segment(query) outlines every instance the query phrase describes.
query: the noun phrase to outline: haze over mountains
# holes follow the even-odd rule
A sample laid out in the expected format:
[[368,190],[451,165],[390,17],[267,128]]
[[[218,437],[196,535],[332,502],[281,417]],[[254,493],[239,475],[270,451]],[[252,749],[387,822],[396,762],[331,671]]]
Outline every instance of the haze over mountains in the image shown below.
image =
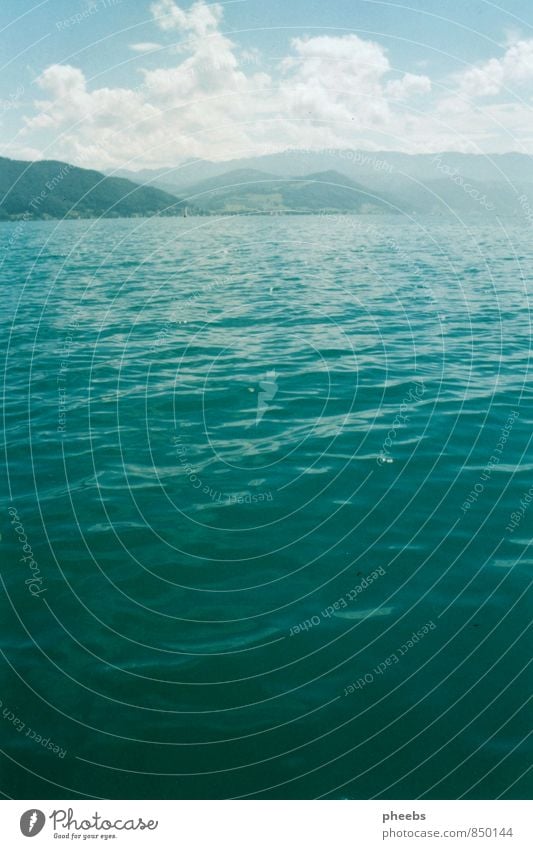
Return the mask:
[[384,195],[376,194],[338,172],[329,171],[298,177],[282,177],[251,169],[239,169],[217,177],[208,178],[188,188],[183,188],[183,194],[197,206],[211,213],[251,213],[260,211],[268,213],[306,213],[331,212],[383,214],[397,211]]
[[[276,205],[273,194],[281,192],[285,199],[277,209],[289,208],[294,199],[295,183],[284,192],[280,187],[280,179],[307,177],[322,182],[324,198],[312,212],[335,207],[339,211],[361,211],[384,212],[396,212],[440,214],[516,214],[519,210],[518,197],[523,194],[533,197],[533,158],[522,154],[510,153],[488,156],[454,153],[412,155],[400,153],[341,150],[319,151],[288,150],[280,153],[221,162],[191,160],[169,169],[118,172],[134,180],[179,193],[189,201],[209,210],[221,212],[250,211],[253,199],[260,210],[262,196],[265,211],[271,211]],[[344,182],[351,194],[351,202],[347,202],[347,192],[333,191],[332,185]],[[299,190],[300,199],[306,200],[306,193]]]
[[504,154],[491,157],[449,153],[436,155],[411,155],[396,153],[369,153],[351,150],[313,151],[289,151],[259,157],[221,162],[191,160],[171,169],[138,172],[123,170],[109,175],[59,162],[40,161],[32,163],[0,158],[0,219],[27,218],[75,218],[199,214],[312,214],[325,213],[358,214],[516,215],[522,212],[524,195],[533,208],[533,159],[522,154]]
[[533,157],[518,153],[494,154],[490,156],[458,153],[422,154],[408,154],[396,152],[374,152],[345,149],[312,151],[308,150],[289,149],[284,151],[259,156],[220,161],[193,159],[185,161],[173,168],[132,170],[122,169],[117,173],[130,175],[135,174],[137,179],[166,178],[175,186],[188,187],[202,180],[223,175],[231,171],[247,169],[258,170],[280,176],[299,176],[331,170],[340,171],[356,181],[372,175],[375,180],[386,180],[390,177],[415,177],[423,182],[439,177],[438,167],[439,161],[466,177],[483,182],[525,181],[533,183]]

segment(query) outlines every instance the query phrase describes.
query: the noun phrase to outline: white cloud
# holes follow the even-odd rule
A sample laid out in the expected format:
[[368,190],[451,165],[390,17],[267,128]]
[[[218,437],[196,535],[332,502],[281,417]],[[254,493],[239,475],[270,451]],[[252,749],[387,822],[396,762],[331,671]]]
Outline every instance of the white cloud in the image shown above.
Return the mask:
[[223,15],[223,6],[217,3],[208,5],[201,0],[197,0],[188,11],[183,10],[172,0],[158,0],[151,5],[150,10],[160,28],[165,31],[173,30],[191,33],[199,37],[203,37],[216,30]]
[[[235,45],[215,28],[220,12],[219,8],[196,2],[189,12],[173,15],[174,28],[183,28],[198,35],[209,30],[209,37],[198,37],[188,43],[188,56],[174,66],[142,71],[143,80],[138,88],[90,88],[81,70],[69,65],[51,65],[36,80],[48,99],[37,101],[38,113],[26,121],[26,131],[47,130],[56,136],[51,146],[59,157],[81,164],[91,162],[98,167],[111,167],[133,159],[138,164],[164,165],[192,155],[229,159],[235,147],[248,148],[253,134],[248,127],[249,120],[260,113],[260,104],[268,99],[272,86],[270,78],[262,72],[244,73],[240,68]],[[154,13],[169,12],[176,4],[162,2],[154,4]]]
[[389,81],[386,86],[386,94],[396,100],[405,100],[412,96],[429,93],[431,90],[431,80],[426,75],[415,75],[411,73],[406,73],[403,77],[397,80]]
[[155,50],[162,49],[162,45],[156,42],[140,42],[140,43],[129,44],[131,50],[138,53],[143,53],[150,52]]
[[68,121],[75,121],[78,114],[82,113],[88,96],[86,89],[85,77],[82,71],[72,66],[55,64],[47,68],[37,79],[37,84],[52,96],[52,100],[46,101],[36,101],[36,104],[41,111],[33,118],[27,121],[28,128],[59,127]]
[[5,143],[0,144],[0,156],[25,161],[37,161],[45,158],[42,151],[38,148],[21,145],[20,143],[16,142]]
[[456,76],[460,94],[470,97],[482,97],[498,95],[504,87],[514,84],[521,84],[533,80],[533,39],[525,40],[521,39],[511,44],[501,58],[493,58],[482,64],[471,68]]
[[283,61],[282,68],[285,73],[281,86],[281,93],[289,115],[312,120],[350,122],[356,117],[359,121],[372,125],[381,123],[388,118],[388,105],[383,91],[382,78],[391,69],[383,47],[374,42],[361,40],[357,35],[347,35],[342,37],[321,36],[304,39],[296,37],[292,42],[293,54]]
[[[160,68],[141,69],[137,88],[92,87],[80,69],[70,65],[52,64],[37,78],[45,99],[36,101],[36,112],[26,120],[25,138],[35,147],[35,133],[50,156],[105,169],[131,162],[140,167],[173,165],[185,158],[228,159],[287,148],[352,147],[409,151],[470,150],[478,143],[495,150],[499,144],[515,145],[510,133],[530,139],[524,110],[473,109],[465,95],[498,94],[505,85],[533,81],[533,41],[519,40],[509,45],[504,55],[453,77],[445,96],[435,93],[428,76],[393,70],[386,49],[376,41],[349,34],[293,38],[287,55],[270,75],[260,70],[261,58],[255,51],[242,52],[220,28],[223,6],[198,0],[186,11],[171,0],[156,0],[151,6],[154,22],[161,32],[184,35],[178,60],[171,50],[164,50]],[[149,41],[129,45],[138,54],[157,49],[162,45]]]

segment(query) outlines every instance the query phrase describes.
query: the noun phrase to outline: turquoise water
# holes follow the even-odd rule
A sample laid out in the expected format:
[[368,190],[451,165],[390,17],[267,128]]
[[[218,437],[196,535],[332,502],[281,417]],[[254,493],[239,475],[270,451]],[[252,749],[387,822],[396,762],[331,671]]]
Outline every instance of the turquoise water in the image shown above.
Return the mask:
[[14,223],[1,226],[7,480],[2,538],[2,791],[15,798],[523,798],[529,796],[529,654],[532,496],[530,349],[531,231],[524,224],[378,217],[274,217]]

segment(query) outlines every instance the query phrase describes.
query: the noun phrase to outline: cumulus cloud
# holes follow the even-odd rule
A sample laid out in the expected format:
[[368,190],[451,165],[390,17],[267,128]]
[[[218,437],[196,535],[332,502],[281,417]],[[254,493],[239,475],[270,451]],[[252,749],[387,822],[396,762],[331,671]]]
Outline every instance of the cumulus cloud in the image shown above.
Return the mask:
[[483,97],[499,95],[503,88],[511,84],[520,84],[533,80],[533,39],[520,39],[511,44],[501,58],[492,58],[481,65],[475,66],[460,74],[456,78],[459,84],[459,93],[468,97]]
[[223,7],[219,4],[207,4],[201,0],[197,0],[188,11],[184,10],[171,0],[158,0],[151,5],[150,10],[159,27],[165,31],[173,30],[190,33],[199,37],[203,37],[217,30],[223,15]]
[[57,127],[69,120],[76,120],[77,115],[82,111],[87,98],[85,78],[81,70],[69,65],[54,64],[48,67],[37,79],[37,84],[44,90],[48,92],[52,99],[48,101],[36,101],[36,105],[40,111],[34,118],[28,120],[26,125],[30,128]]
[[355,118],[367,124],[382,123],[388,117],[388,106],[381,81],[390,68],[384,49],[377,43],[361,39],[354,34],[340,37],[322,36],[303,39],[295,38],[292,42],[293,54],[282,61],[282,68],[285,74],[281,87],[281,93],[289,113],[301,118],[325,121],[349,122]]
[[[45,69],[37,80],[44,97],[35,103],[36,111],[26,119],[26,137],[35,133],[49,146],[46,154],[105,169],[129,163],[149,167],[172,165],[188,157],[228,159],[288,148],[350,147],[420,151],[472,149],[476,139],[488,146],[498,131],[498,111],[470,109],[465,94],[498,94],[507,83],[533,80],[533,41],[517,40],[501,56],[451,78],[447,95],[434,94],[429,76],[397,72],[391,65],[387,50],[379,42],[352,34],[294,37],[286,55],[268,74],[262,69],[259,53],[242,51],[221,29],[223,6],[198,0],[186,11],[173,0],[157,0],[151,4],[154,25],[161,33],[180,34],[179,55],[165,49],[159,67],[139,70],[139,85],[134,88],[91,86],[81,69],[68,64],[54,64]],[[159,43],[146,41],[130,45],[139,54],[158,49]],[[523,132],[524,114],[510,113],[518,134]]]
[[386,94],[395,100],[404,100],[417,95],[429,93],[431,90],[431,80],[426,75],[415,75],[411,73],[406,73],[403,77],[397,80],[389,81],[386,86]]
[[197,36],[208,33],[210,37],[198,37],[188,43],[188,56],[172,66],[141,71],[142,83],[135,89],[113,87],[91,88],[81,70],[70,65],[51,65],[38,77],[37,83],[48,99],[36,101],[37,114],[26,120],[26,131],[47,130],[55,133],[53,148],[59,156],[81,164],[92,160],[97,167],[111,167],[131,160],[139,164],[163,165],[190,156],[229,158],[233,148],[250,146],[252,134],[247,131],[248,120],[260,111],[258,104],[267,99],[272,86],[269,75],[258,71],[246,74],[240,67],[235,45],[217,29],[222,7],[196,2],[188,12],[183,12],[174,3],[161,0],[152,6],[155,21],[161,29],[182,29]]

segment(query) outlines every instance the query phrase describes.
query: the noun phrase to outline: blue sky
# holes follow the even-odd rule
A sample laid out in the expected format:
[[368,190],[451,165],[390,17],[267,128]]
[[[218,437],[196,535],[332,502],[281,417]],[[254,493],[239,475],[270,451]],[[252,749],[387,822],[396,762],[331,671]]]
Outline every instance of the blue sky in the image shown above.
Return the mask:
[[481,153],[509,150],[533,152],[531,109],[533,98],[533,7],[530,0],[504,0],[500,5],[482,0],[411,0],[405,3],[370,0],[235,0],[225,3],[181,0],[2,0],[0,11],[3,69],[0,75],[0,154],[22,158],[59,158],[93,167],[139,167],[172,165],[191,156],[229,159],[289,147],[350,147],[409,151],[464,150]]

